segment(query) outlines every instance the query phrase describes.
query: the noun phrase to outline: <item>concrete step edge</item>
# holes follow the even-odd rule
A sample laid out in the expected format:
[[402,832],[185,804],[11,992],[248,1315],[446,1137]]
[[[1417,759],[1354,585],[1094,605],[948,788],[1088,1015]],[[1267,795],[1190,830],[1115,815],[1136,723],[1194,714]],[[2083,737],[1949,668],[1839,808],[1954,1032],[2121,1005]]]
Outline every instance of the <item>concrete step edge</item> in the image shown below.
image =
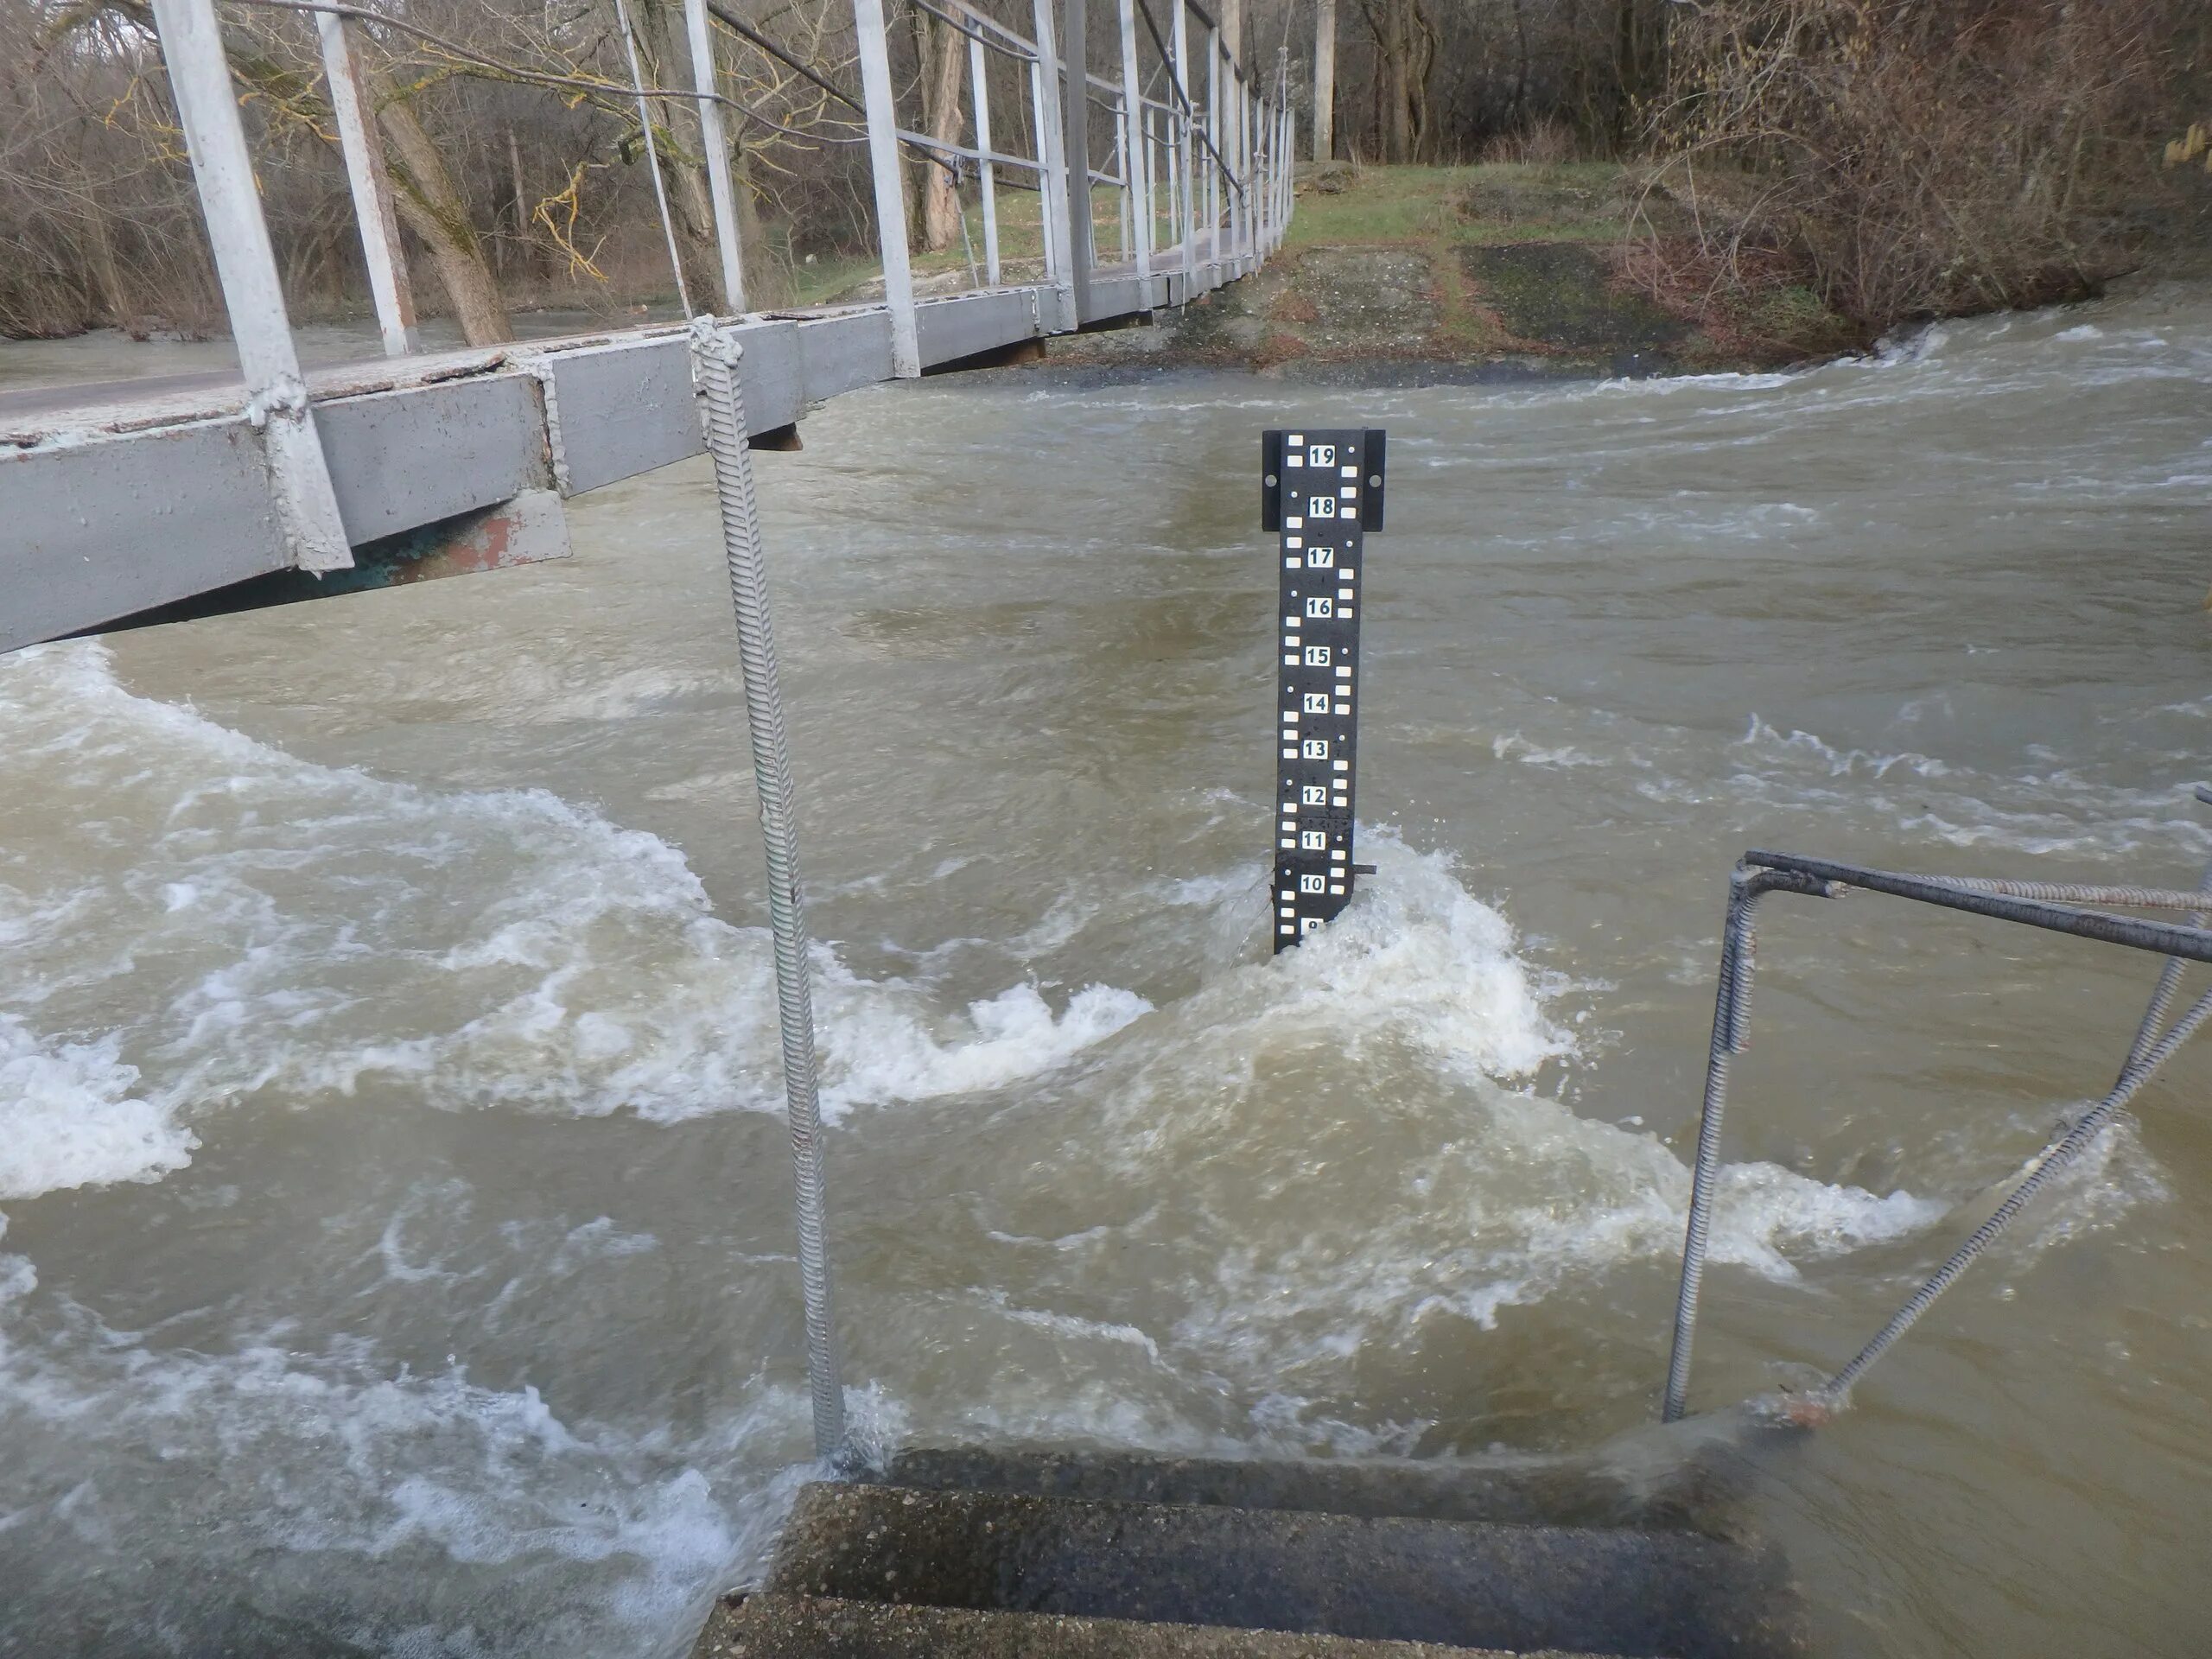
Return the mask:
[[1674,1656],[1672,1659],[1767,1659],[1803,1653],[1804,1606],[1778,1555],[1693,1535],[1060,1498],[1020,1493],[819,1484],[801,1489],[765,1587],[774,1592],[878,1603],[1255,1628],[1498,1649]]
[[1354,1516],[1615,1528],[1729,1536],[1716,1501],[1692,1469],[1665,1486],[1640,1491],[1621,1475],[1586,1461],[1534,1456],[1476,1459],[1236,1459],[1173,1456],[1140,1451],[1029,1446],[993,1447],[953,1445],[902,1448],[873,1479],[889,1485],[938,1490],[1005,1491],[1081,1500],[1140,1502],[1300,1510]]
[[692,1652],[691,1659],[1612,1659],[1554,1649],[1527,1650],[1517,1656],[1496,1649],[1052,1614],[940,1608],[763,1592],[718,1603]]

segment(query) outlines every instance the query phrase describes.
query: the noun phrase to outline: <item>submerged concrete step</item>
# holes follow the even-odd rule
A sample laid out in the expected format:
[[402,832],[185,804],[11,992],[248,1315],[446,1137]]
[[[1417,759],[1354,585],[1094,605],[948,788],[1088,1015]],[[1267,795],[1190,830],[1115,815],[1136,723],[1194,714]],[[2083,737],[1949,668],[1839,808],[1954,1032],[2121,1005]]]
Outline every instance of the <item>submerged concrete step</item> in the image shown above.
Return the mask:
[[1620,1468],[1586,1459],[1519,1454],[1468,1459],[1227,1459],[1165,1457],[1144,1452],[1032,1447],[924,1446],[900,1451],[881,1477],[886,1484],[918,1489],[996,1491],[1075,1499],[1302,1510],[1338,1515],[1704,1532],[1727,1535],[1727,1491],[1705,1464],[1670,1464],[1661,1478],[1637,1482]]
[[[1497,1650],[1327,1636],[996,1611],[982,1611],[763,1592],[718,1604],[690,1659],[1503,1659]],[[1591,1659],[1553,1652],[1541,1659]]]
[[766,1588],[787,1594],[982,1611],[1004,1611],[1413,1641],[1521,1652],[1550,1649],[1676,1659],[1781,1659],[1806,1650],[1803,1611],[1775,1555],[1687,1535],[1058,1498],[1017,1493],[818,1484],[802,1490]]

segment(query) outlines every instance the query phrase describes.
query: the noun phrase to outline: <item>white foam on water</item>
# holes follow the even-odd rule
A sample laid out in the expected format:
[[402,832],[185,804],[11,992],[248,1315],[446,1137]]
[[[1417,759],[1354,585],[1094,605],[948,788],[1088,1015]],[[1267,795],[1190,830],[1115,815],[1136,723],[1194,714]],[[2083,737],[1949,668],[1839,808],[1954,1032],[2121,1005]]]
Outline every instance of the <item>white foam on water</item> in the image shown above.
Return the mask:
[[1332,926],[1254,973],[1256,978],[1201,992],[1184,1014],[1186,1021],[1211,1016],[1216,1000],[1233,1005],[1260,992],[1260,1002],[1245,1015],[1263,1046],[1283,1027],[1340,1028],[1355,1058],[1363,1042],[1410,1041],[1445,1068],[1462,1076],[1517,1078],[1573,1050],[1572,1041],[1547,1013],[1542,988],[1516,952],[1514,931],[1503,914],[1467,892],[1449,853],[1415,851],[1390,826],[1362,827],[1361,847],[1378,868],[1360,887],[1361,898]]
[[[2187,784],[2150,788],[2117,784],[2059,763],[2054,753],[2031,745],[2018,772],[1986,769],[1910,749],[1891,751],[1840,746],[1801,728],[1784,733],[1753,712],[1732,747],[1744,757],[1738,770],[1716,776],[1705,760],[1685,754],[1632,785],[1639,795],[1671,804],[1731,804],[1828,814],[1879,823],[1916,840],[1955,847],[2111,860],[2140,854],[2202,858],[2212,847]],[[1917,710],[1909,702],[1898,717],[1909,724]],[[1656,734],[1679,747],[1687,734]]]
[[[1067,1149],[1087,1159],[1108,1222],[994,1234],[1068,1299],[1037,1291],[1001,1317],[1088,1351],[1072,1377],[1120,1368],[1132,1414],[1174,1421],[1226,1380],[1258,1403],[1244,1433],[1268,1444],[1355,1451],[1417,1438],[1422,1424],[1347,1424],[1325,1403],[1352,1390],[1363,1356],[1420,1346],[1440,1317],[1490,1330],[1505,1309],[1586,1289],[1618,1268],[1676,1260],[1686,1220],[1690,1173],[1656,1135],[1591,1119],[1520,1085],[1548,1063],[1577,1056],[1558,1004],[1579,988],[1542,976],[1522,957],[1505,916],[1475,897],[1451,856],[1414,849],[1390,828],[1363,827],[1362,849],[1379,868],[1331,927],[1269,963],[1228,965],[1147,1018],[1145,1040],[1097,1052],[1080,1081],[1084,1117]],[[1713,1236],[1713,1261],[1788,1283],[1805,1265],[1920,1232],[1947,1212],[1945,1203],[1903,1192],[1878,1193],[1757,1162],[1726,1168]],[[1140,1248],[1168,1271],[1169,1317],[1124,1318],[1112,1292],[1116,1261]],[[1217,903],[1250,912],[1250,883],[1223,881]],[[1109,1356],[1140,1342],[1157,1383]],[[1047,1409],[1025,1398],[1000,1400],[1001,1412]]]
[[0,1014],[0,1199],[28,1199],[52,1192],[117,1182],[153,1180],[186,1165],[198,1142],[167,1110],[137,1096],[138,1069],[120,1062],[112,1035],[88,1043],[44,1044],[15,1017]]
[[1952,768],[1942,760],[1910,751],[1887,754],[1855,748],[1840,750],[1812,733],[1793,728],[1786,736],[1753,712],[1745,736],[1738,741],[1742,747],[1799,751],[1824,763],[1829,776],[1841,778],[1862,773],[1878,779],[1899,767],[1923,778],[1940,778],[1948,775]]
[[1496,760],[1514,760],[1522,764],[1542,767],[1560,768],[1600,767],[1613,763],[1572,746],[1548,747],[1526,739],[1517,731],[1492,737],[1491,753]]
[[[304,761],[176,707],[132,696],[116,682],[103,646],[82,643],[27,652],[0,667],[0,713],[16,741],[1,762],[22,842],[45,840],[19,863],[21,886],[0,888],[0,937],[41,944],[0,961],[0,1001],[37,1015],[48,1032],[132,1006],[146,1014],[124,1027],[48,1036],[19,1014],[0,1028],[0,1075],[11,1084],[0,1196],[160,1174],[183,1166],[208,1115],[264,1091],[298,1106],[354,1096],[372,1082],[452,1109],[488,1106],[596,1116],[625,1109],[657,1121],[782,1106],[766,933],[724,923],[677,849],[541,791],[434,791]],[[998,1086],[1058,1066],[1146,1012],[1143,999],[1109,985],[1084,988],[1056,1009],[1027,983],[947,1011],[924,982],[861,979],[819,946],[815,958],[828,1112]],[[101,802],[103,818],[64,836],[35,808],[63,776],[73,795]],[[1027,947],[1047,951],[1084,925],[1065,906],[1040,920]]]
[[[1490,1331],[1507,1308],[1532,1306],[1632,1263],[1669,1264],[1679,1257],[1688,1211],[1690,1172],[1656,1135],[1577,1116],[1559,1102],[1489,1087],[1478,1090],[1479,1111],[1442,1149],[1407,1169],[1400,1202],[1371,1208],[1355,1233],[1316,1230],[1260,1249],[1232,1251],[1176,1331],[1177,1345],[1241,1376],[1325,1377],[1342,1372],[1370,1344],[1399,1346],[1420,1341],[1423,1322],[1444,1314]],[[1726,1166],[1716,1199],[1709,1259],[1782,1283],[1798,1279],[1802,1265],[1921,1233],[1948,1212],[1948,1204],[1897,1190],[1886,1194],[1821,1181],[1769,1163]]]
[[[0,1543],[0,1568],[22,1588],[74,1582],[86,1542],[97,1543],[111,1586],[103,1608],[128,1630],[140,1616],[212,1639],[226,1630],[227,1584],[257,1579],[257,1605],[322,1622],[339,1606],[367,1646],[400,1653],[430,1632],[487,1654],[646,1651],[696,1618],[740,1562],[760,1556],[804,1470],[805,1404],[800,1390],[758,1386],[736,1414],[687,1439],[663,1427],[626,1427],[568,1420],[535,1385],[486,1388],[458,1368],[427,1376],[390,1363],[369,1343],[340,1339],[312,1354],[254,1339],[229,1352],[160,1351],[77,1309],[27,1329],[16,1316],[29,1285],[0,1258],[0,1400],[15,1431],[6,1490],[16,1522]],[[193,1578],[180,1582],[168,1567],[181,1527],[195,1536]],[[258,1570],[275,1555],[311,1558],[312,1574]],[[440,1561],[501,1569],[475,1580],[424,1567]]]

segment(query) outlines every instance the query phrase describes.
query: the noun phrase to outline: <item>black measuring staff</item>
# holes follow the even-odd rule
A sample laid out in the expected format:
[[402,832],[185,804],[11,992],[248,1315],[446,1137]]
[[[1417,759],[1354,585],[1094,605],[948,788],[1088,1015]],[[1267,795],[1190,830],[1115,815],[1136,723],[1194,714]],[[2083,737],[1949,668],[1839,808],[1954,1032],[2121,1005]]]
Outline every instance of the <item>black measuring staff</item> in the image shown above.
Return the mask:
[[1277,532],[1280,578],[1277,778],[1274,872],[1272,895],[1274,949],[1278,953],[1320,929],[1341,912],[1353,893],[1357,708],[1360,696],[1359,620],[1366,586],[1363,534],[1382,525],[1385,433],[1379,429],[1285,429],[1263,433],[1262,528]]

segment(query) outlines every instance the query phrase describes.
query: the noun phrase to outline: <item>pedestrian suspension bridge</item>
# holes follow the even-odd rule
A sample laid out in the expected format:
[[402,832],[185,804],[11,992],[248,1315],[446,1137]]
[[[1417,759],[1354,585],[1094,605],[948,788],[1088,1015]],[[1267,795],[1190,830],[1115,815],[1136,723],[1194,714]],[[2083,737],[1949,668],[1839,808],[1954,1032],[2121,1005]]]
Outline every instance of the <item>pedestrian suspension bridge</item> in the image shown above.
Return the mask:
[[[382,16],[342,0],[264,0],[314,17],[385,350],[383,359],[302,372],[213,0],[156,0],[153,10],[241,369],[238,372],[0,395],[0,651],[194,604],[260,605],[560,556],[569,550],[562,499],[698,454],[704,442],[686,324],[632,327],[485,348],[423,353],[381,151],[370,126],[352,32]],[[875,302],[764,313],[747,310],[725,116],[745,113],[717,88],[706,0],[685,0],[696,84],[683,90],[645,86],[632,47],[632,81],[648,148],[654,101],[696,105],[702,129],[719,258],[715,294],[693,294],[661,202],[675,285],[687,317],[740,349],[748,436],[758,448],[789,447],[807,409],[860,386],[1035,353],[1048,337],[1145,321],[1253,272],[1280,245],[1293,209],[1292,125],[1279,70],[1271,86],[1233,56],[1217,18],[1193,0],[1117,0],[1118,56],[1092,67],[1087,0],[1031,0],[1026,35],[964,0],[917,0],[967,40],[969,73],[960,95],[965,144],[931,138],[900,124],[880,0],[853,3],[884,293]],[[982,226],[967,287],[918,296],[906,234],[902,155],[973,182]],[[1039,280],[1007,280],[999,204],[1014,188],[1035,196],[1044,251]],[[1027,107],[993,118],[988,60],[1011,60]],[[1002,136],[1018,126],[1033,138],[1026,155]],[[1102,207],[1113,213],[1112,246],[1093,220]]]
[[[909,1446],[873,1466],[849,1442],[828,1240],[828,1202],[793,798],[750,456],[785,439],[810,406],[849,390],[1033,349],[1040,340],[1184,306],[1253,270],[1280,244],[1292,210],[1292,123],[1282,85],[1259,86],[1195,0],[1118,0],[1119,73],[1091,73],[1085,0],[1033,0],[1027,35],[962,0],[916,0],[969,40],[969,146],[928,139],[899,124],[880,0],[854,0],[885,288],[880,302],[792,313],[748,312],[703,0],[686,0],[697,83],[686,92],[633,84],[636,98],[695,100],[705,129],[721,264],[719,294],[696,306],[668,235],[686,322],[484,349],[419,353],[385,181],[363,118],[348,30],[372,14],[335,0],[269,0],[315,14],[387,356],[309,374],[301,372],[212,0],[156,0],[155,12],[240,358],[239,374],[0,398],[0,651],[200,602],[267,603],[561,556],[563,498],[701,454],[711,455],[730,575],[767,861],[818,1480],[803,1490],[764,1578],[704,1607],[694,1659],[911,1659],[956,1654],[1003,1659],[1427,1659],[1505,1652],[1683,1659],[1774,1659],[1812,1651],[1806,1607],[1783,1560],[1744,1522],[1743,1492],[1840,1410],[1877,1361],[2212,1015],[2212,992],[2169,1020],[2185,963],[2212,963],[2212,892],[1912,875],[1778,853],[1747,853],[1732,876],[1670,1366],[1655,1393],[1664,1447],[1638,1475],[1616,1458],[1512,1456],[1236,1462],[1040,1446]],[[1729,1059],[1747,1040],[1755,906],[1769,895],[1885,895],[2160,956],[2164,966],[2114,1087],[2067,1126],[1945,1263],[1822,1388],[1692,1417],[1690,1357],[1720,1163]],[[1271,936],[1294,950],[1351,901],[1354,709],[1368,696],[1356,627],[1375,578],[1363,533],[1381,527],[1382,434],[1281,431],[1264,451],[1262,500],[1279,562],[1281,818],[1269,833]],[[974,178],[982,194],[984,255],[967,290],[918,297],[904,232],[901,149]],[[1002,282],[995,191],[1014,172],[1040,195],[1045,249],[1040,281]],[[994,146],[985,54],[1024,65],[1033,153]],[[1118,246],[1102,259],[1091,213],[1099,188],[1118,202]]]

